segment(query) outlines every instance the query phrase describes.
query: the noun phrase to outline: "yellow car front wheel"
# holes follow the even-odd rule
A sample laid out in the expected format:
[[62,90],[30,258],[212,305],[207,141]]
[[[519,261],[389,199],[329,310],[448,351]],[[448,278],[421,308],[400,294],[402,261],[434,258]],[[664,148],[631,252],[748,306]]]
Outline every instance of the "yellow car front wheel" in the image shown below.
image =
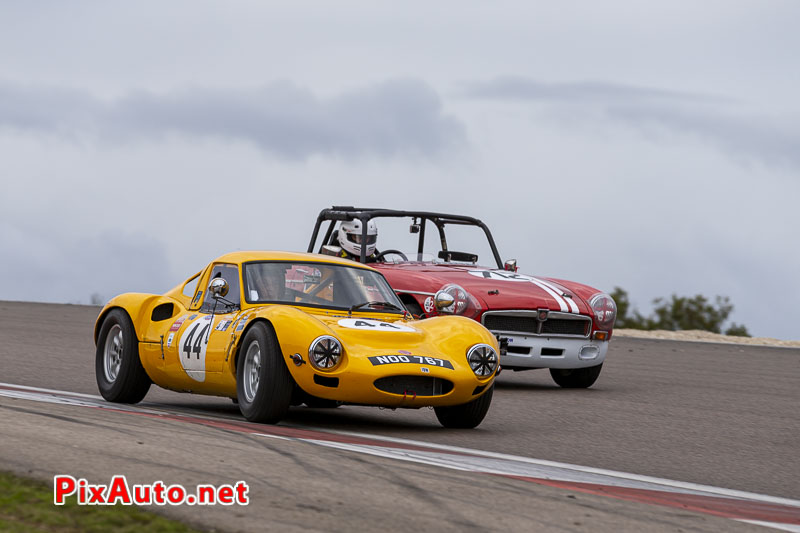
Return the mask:
[[293,380],[284,362],[276,336],[272,326],[264,322],[255,322],[247,332],[243,339],[237,365],[237,395],[240,411],[251,422],[276,423],[284,417],[289,407],[292,396]]

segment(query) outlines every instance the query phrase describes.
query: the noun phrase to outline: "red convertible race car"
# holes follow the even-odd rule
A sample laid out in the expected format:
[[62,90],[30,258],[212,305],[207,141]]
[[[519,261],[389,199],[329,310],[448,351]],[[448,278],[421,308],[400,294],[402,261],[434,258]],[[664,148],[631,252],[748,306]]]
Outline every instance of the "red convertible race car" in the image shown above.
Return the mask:
[[[515,259],[502,262],[490,230],[482,221],[471,217],[430,212],[375,209],[336,206],[320,211],[307,251],[350,258],[371,265],[382,272],[411,314],[427,317],[443,314],[460,315],[478,320],[497,337],[501,348],[500,362],[503,369],[518,370],[548,368],[555,383],[566,388],[586,388],[594,384],[602,369],[616,316],[616,304],[608,294],[583,284],[557,279],[518,273]],[[495,263],[495,267],[479,266],[476,250],[485,251]],[[381,242],[398,243],[380,252],[377,247],[378,219],[381,227]]]

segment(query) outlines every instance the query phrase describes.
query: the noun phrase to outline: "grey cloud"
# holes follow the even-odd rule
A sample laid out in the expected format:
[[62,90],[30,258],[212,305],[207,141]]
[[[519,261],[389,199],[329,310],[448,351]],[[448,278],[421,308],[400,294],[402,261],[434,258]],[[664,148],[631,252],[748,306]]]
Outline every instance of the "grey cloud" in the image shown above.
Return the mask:
[[465,128],[460,121],[444,112],[440,97],[431,87],[417,80],[393,80],[343,93],[331,98],[320,98],[310,91],[285,81],[250,90],[230,90],[193,88],[162,94],[139,91],[113,101],[103,101],[86,92],[56,88],[24,87],[8,83],[0,83],[0,126],[39,133],[116,142],[144,140],[170,135],[250,141],[269,154],[292,159],[301,159],[320,154],[348,157],[372,156],[389,157],[396,156],[431,157],[466,142]]
[[0,127],[4,126],[32,132],[47,132],[55,134],[72,136],[77,133],[98,128],[93,119],[97,119],[102,106],[87,93],[79,90],[19,85],[0,82]]
[[800,124],[770,117],[739,115],[709,110],[702,110],[655,106],[613,106],[606,109],[606,116],[613,121],[649,131],[660,128],[679,135],[693,135],[711,142],[734,158],[744,161],[755,160],[771,165],[800,168]]
[[534,102],[549,106],[550,112],[558,119],[570,119],[566,123],[581,121],[592,121],[633,128],[646,133],[648,138],[656,138],[665,134],[695,137],[711,144],[739,161],[757,161],[770,165],[800,168],[800,121],[795,117],[776,117],[748,114],[741,111],[745,104],[718,96],[690,93],[599,82],[571,83],[546,83],[522,77],[504,77],[485,82],[466,84],[463,94],[469,98],[489,100]]
[[600,82],[549,83],[522,77],[506,76],[483,82],[466,83],[463,87],[463,94],[469,98],[499,100],[521,100],[570,103],[596,103],[605,104],[623,102],[627,103],[662,102],[679,102],[696,103],[725,101],[720,97],[695,93],[673,91],[619,84]]
[[0,246],[6,250],[13,250],[14,261],[7,261],[4,274],[15,282],[5,288],[1,299],[54,302],[90,303],[91,295],[98,294],[105,301],[118,294],[125,292],[163,293],[182,280],[171,277],[166,248],[160,241],[142,235],[118,231],[109,231],[90,237],[77,238],[60,234],[57,228],[37,228],[17,226],[0,221]]

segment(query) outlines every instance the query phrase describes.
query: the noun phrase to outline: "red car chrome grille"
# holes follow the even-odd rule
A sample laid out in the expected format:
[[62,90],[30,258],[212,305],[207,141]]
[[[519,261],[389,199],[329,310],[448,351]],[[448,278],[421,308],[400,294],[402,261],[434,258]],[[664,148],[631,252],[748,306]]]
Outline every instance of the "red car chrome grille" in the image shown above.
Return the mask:
[[556,336],[588,337],[591,331],[591,319],[585,316],[551,312],[546,320],[540,322],[537,318],[537,312],[532,311],[490,312],[483,313],[482,322],[487,329],[494,332],[506,332],[519,333],[531,335]]

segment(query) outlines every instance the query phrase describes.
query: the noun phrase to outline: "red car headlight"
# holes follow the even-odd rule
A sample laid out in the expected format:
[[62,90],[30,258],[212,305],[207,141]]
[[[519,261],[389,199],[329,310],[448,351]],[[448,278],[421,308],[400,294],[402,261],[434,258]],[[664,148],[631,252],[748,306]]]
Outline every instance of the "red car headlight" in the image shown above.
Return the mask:
[[595,317],[596,322],[599,328],[608,330],[612,329],[615,321],[617,310],[615,302],[608,294],[602,293],[593,295],[589,302]]
[[[449,284],[442,287],[436,294],[434,298],[438,312],[442,314],[455,314],[464,316],[470,318],[474,318],[481,312],[481,306],[477,299],[462,287],[456,284]],[[439,302],[445,302],[450,300],[451,298],[453,303],[440,307]],[[443,298],[439,295],[448,296],[450,298]]]

